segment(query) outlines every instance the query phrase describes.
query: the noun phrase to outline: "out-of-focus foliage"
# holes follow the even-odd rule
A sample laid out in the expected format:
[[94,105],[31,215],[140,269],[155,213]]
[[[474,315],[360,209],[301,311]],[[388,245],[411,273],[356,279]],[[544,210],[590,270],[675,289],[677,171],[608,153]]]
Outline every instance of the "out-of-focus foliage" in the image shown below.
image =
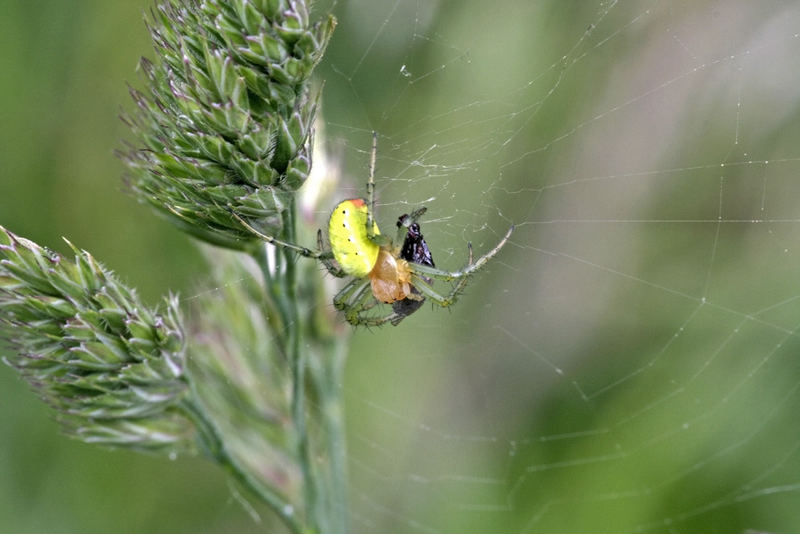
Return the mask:
[[287,377],[289,372],[258,306],[263,288],[258,279],[256,266],[248,263],[248,258],[215,250],[208,252],[215,262],[214,271],[218,281],[237,280],[227,291],[204,293],[191,302],[190,350],[201,395],[233,454],[241,457],[241,461],[260,477],[297,503],[301,494],[301,477],[293,449],[296,438],[291,422],[291,382]]

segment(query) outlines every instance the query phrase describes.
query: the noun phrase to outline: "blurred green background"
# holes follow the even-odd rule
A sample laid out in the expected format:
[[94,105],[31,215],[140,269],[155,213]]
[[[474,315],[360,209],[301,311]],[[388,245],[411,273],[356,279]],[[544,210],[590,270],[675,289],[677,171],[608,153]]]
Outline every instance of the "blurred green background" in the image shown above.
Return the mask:
[[[800,7],[796,2],[694,1],[659,2],[342,0],[334,3],[339,25],[322,66],[325,138],[345,177],[335,198],[352,197],[366,179],[370,130],[381,134],[378,163],[379,223],[388,228],[396,216],[423,202],[430,208],[422,227],[438,265],[457,269],[464,261],[468,240],[482,254],[512,222],[518,225],[511,242],[451,312],[423,308],[399,327],[355,333],[346,384],[353,532],[800,532],[800,449],[798,335],[800,324],[800,37]],[[96,255],[153,304],[170,289],[190,297],[208,286],[205,264],[193,243],[122,192],[122,166],[112,154],[128,136],[117,115],[128,103],[126,83],[137,84],[136,62],[152,51],[141,16],[150,1],[0,0],[0,225],[62,252],[61,235]],[[254,522],[220,471],[196,458],[169,460],[95,448],[63,438],[47,410],[8,367],[0,368],[0,533],[274,532],[269,514],[259,507],[263,523]],[[320,205],[317,217],[322,225],[330,208]]]

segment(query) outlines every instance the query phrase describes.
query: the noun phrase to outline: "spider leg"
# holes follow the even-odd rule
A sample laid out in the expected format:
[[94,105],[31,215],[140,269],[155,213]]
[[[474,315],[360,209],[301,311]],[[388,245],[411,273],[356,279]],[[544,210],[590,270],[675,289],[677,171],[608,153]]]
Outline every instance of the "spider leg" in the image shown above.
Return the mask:
[[377,146],[378,136],[377,132],[373,131],[373,136],[371,153],[370,157],[369,174],[367,185],[367,233],[369,238],[371,239],[375,238],[374,231],[375,194],[375,184],[374,180],[377,152]]
[[423,278],[415,274],[412,276],[413,280],[413,285],[421,294],[430,299],[438,305],[442,307],[449,307],[455,303],[460,293],[466,285],[467,277],[461,279],[445,297],[436,292]]
[[[496,255],[507,242],[514,229],[512,225],[499,243],[491,250],[473,262],[472,260],[473,254],[472,249],[472,245],[468,243],[468,262],[466,266],[457,271],[446,271],[419,264],[409,264],[415,275],[423,275],[445,281],[450,281],[464,279],[482,268],[490,259]],[[459,280],[459,285],[463,285]]]
[[380,326],[390,321],[398,321],[403,319],[394,312],[385,316],[374,316],[366,313],[379,304],[372,294],[371,289],[367,281],[363,287],[351,294],[351,298],[347,302],[342,304],[346,320],[351,324],[355,326]]
[[369,279],[354,279],[344,286],[334,297],[333,301],[334,307],[338,310],[343,311],[348,315],[351,310],[365,294],[371,295]]
[[345,314],[345,319],[354,326],[380,326],[388,322],[395,325],[408,315],[395,312],[382,316],[373,316],[366,313],[379,304],[372,294],[369,279],[355,279],[346,285],[334,298],[334,306]]
[[347,273],[337,265],[334,263],[332,252],[328,251],[323,253],[324,247],[324,243],[321,230],[318,230],[317,235],[317,246],[320,253],[319,257],[317,258],[325,267],[330,274],[337,278],[343,278],[347,276]]
[[363,314],[378,304],[377,300],[374,299],[368,279],[355,279],[344,287],[334,298],[334,306],[339,310],[344,312],[346,320],[353,325],[377,326],[387,321],[372,317]]
[[278,239],[272,236],[264,234],[256,229],[236,213],[229,207],[228,209],[232,217],[238,221],[243,227],[251,233],[267,243],[290,250],[302,256],[314,259],[322,259],[330,254],[322,251],[317,251]]
[[401,322],[406,316],[393,312],[384,316],[358,316],[358,322],[351,324],[357,325],[361,325],[369,327],[373,327],[381,326],[389,322],[395,326]]
[[375,327],[384,325],[388,322],[395,326],[399,324],[407,315],[398,313],[394,311],[384,316],[373,316],[358,314],[356,318],[356,322],[350,321],[355,326],[361,325],[369,327]]
[[[469,276],[464,276],[459,278],[447,298],[451,303],[455,302],[455,301],[466,286],[469,280]],[[468,253],[467,268],[474,266],[473,259],[473,249],[470,243],[468,243]]]
[[[441,307],[448,307],[455,303],[457,299],[466,286],[469,280],[469,276],[486,264],[505,244],[508,240],[514,228],[513,225],[498,244],[491,250],[474,262],[472,245],[468,243],[468,258],[466,266],[459,271],[449,272],[419,264],[411,263],[409,265],[412,271],[413,285],[420,293],[429,298]],[[426,276],[446,281],[456,281],[450,292],[444,296],[435,291],[431,286],[429,280],[426,280]]]

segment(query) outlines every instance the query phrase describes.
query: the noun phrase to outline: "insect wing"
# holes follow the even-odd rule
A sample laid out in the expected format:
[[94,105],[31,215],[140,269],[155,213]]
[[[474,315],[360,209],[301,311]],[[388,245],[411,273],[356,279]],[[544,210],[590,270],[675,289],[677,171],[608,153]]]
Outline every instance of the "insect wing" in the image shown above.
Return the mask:
[[435,267],[432,255],[417,223],[414,223],[410,225],[401,250],[400,257],[410,262],[428,266]]

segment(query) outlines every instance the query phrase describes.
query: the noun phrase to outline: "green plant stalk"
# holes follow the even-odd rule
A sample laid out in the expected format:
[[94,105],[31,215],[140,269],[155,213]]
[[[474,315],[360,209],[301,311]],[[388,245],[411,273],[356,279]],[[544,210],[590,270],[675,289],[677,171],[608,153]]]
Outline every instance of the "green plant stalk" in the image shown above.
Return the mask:
[[[292,404],[291,411],[297,437],[297,453],[303,474],[304,484],[304,497],[307,507],[309,519],[319,528],[323,521],[318,506],[317,481],[315,480],[306,422],[305,391],[305,355],[300,346],[300,340],[303,329],[297,303],[297,274],[296,263],[298,258],[294,253],[284,249],[282,251],[285,265],[284,278],[289,315],[288,320],[290,345],[288,351],[292,373]],[[296,229],[295,205],[293,201],[290,208],[284,214],[284,225],[288,242],[295,242]]]
[[281,353],[287,360],[288,358],[283,348],[288,344],[285,336],[286,330],[286,322],[287,314],[284,307],[284,303],[278,290],[281,283],[272,279],[271,268],[268,259],[267,250],[267,246],[260,246],[257,252],[253,252],[253,256],[262,274],[265,286],[264,287],[262,306],[263,313],[268,325],[269,325]]

